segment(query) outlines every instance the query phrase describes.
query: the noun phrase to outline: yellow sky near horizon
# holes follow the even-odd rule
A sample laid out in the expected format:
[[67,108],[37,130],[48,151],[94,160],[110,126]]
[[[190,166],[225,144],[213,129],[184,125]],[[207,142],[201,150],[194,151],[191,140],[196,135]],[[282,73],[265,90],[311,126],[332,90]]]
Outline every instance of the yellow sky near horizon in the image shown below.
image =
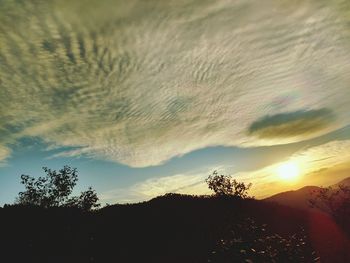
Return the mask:
[[[239,172],[231,176],[239,181],[253,184],[249,194],[258,199],[262,199],[281,192],[298,189],[308,185],[317,186],[327,186],[335,184],[350,176],[350,140],[344,141],[334,141],[302,151],[297,152],[285,160],[254,171],[246,172]],[[203,170],[185,174],[178,174],[171,176],[147,179],[132,186],[124,192],[125,200],[119,198],[120,202],[131,202],[148,199],[171,192],[174,193],[205,195],[211,193],[206,184],[205,179],[208,175],[207,170]],[[279,169],[282,165],[291,163],[297,165],[300,173],[294,180],[284,180],[279,173]],[[221,174],[228,174],[229,167],[221,166],[216,167],[212,167],[211,171],[217,170]],[[103,199],[111,199],[117,191],[104,192]]]

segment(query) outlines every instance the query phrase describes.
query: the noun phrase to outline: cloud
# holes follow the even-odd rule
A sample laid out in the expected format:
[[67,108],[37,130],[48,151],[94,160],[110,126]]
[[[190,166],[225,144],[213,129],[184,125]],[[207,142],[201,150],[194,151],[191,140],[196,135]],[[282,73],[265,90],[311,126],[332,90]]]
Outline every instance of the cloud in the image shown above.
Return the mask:
[[[312,185],[325,186],[336,183],[342,179],[350,175],[345,173],[350,170],[350,154],[349,150],[350,144],[350,140],[343,141],[334,141],[301,150],[291,156],[280,163],[277,163],[268,166],[253,172],[241,172],[234,175],[241,180],[253,183],[252,194],[260,198],[268,196],[280,192],[288,190],[292,188],[297,189],[307,185]],[[298,181],[288,183],[280,179],[277,173],[279,165],[286,162],[291,162],[297,164],[300,169],[301,175]]]
[[104,192],[100,196],[101,200],[107,202],[116,203],[129,203],[142,201],[151,199],[152,198],[169,193],[196,194],[207,194],[210,192],[206,186],[205,179],[208,175],[204,172],[200,173],[195,173],[179,174],[163,177],[157,177],[151,178],[133,185],[126,189],[116,189]]
[[82,2],[61,0],[29,1],[5,1],[0,7],[0,126],[15,127],[15,131],[7,135],[14,141],[24,137],[39,137],[49,144],[59,147],[74,147],[73,151],[64,151],[58,156],[74,156],[81,155],[111,160],[138,167],[160,164],[174,157],[205,147],[217,145],[230,146],[272,144],[281,142],[271,142],[250,136],[246,132],[247,127],[264,116],[326,108],[337,116],[337,121],[325,129],[322,133],[350,124],[350,98],[349,93],[350,73],[350,42],[349,17],[344,11],[350,6],[346,0],[326,3],[311,0],[296,4],[285,1],[231,0],[205,1],[201,0],[181,1],[106,0]]
[[350,144],[350,140],[346,140],[344,141],[335,141],[329,142],[325,144],[313,147],[306,150],[295,153],[290,159],[297,162],[304,164],[305,170],[309,171],[318,170],[323,168],[327,168],[344,163],[350,162],[350,150],[349,152]]
[[[166,194],[167,193],[173,193],[194,194],[192,193],[200,194],[203,189],[203,185],[205,185],[205,180],[209,175],[203,172],[202,173],[192,174],[179,174],[165,177],[157,178],[152,178],[145,181],[137,184],[132,188],[136,191],[147,197],[153,197]],[[208,189],[205,189],[205,193],[209,192]]]
[[2,166],[6,165],[6,159],[10,157],[11,153],[10,149],[6,147],[4,147],[0,145],[0,166]]
[[[195,194],[199,195],[212,193],[206,185],[205,180],[212,171],[216,170],[221,174],[232,175],[236,180],[253,184],[249,194],[258,198],[264,198],[280,192],[287,191],[293,189],[298,189],[306,185],[311,185],[326,186],[334,184],[349,176],[350,166],[350,139],[343,141],[332,141],[319,145],[305,148],[293,154],[280,162],[268,165],[254,171],[232,172],[233,165],[226,165],[207,167],[200,170],[176,174],[163,177],[154,177],[134,184],[126,188],[114,189],[104,192],[99,196],[103,202],[114,203],[129,203],[147,200],[168,193]],[[298,181],[288,182],[281,180],[277,172],[280,165],[288,162],[297,163],[301,173]]]
[[262,138],[276,138],[297,137],[302,135],[306,135],[313,134],[317,132],[321,131],[330,126],[330,124],[334,121],[335,117],[331,110],[325,108],[317,110],[305,110],[287,113],[282,113],[270,116],[266,116],[254,122],[249,128],[249,134]]
[[321,186],[328,186],[333,185],[340,182],[341,181],[345,178],[348,178],[350,174],[350,159],[349,162],[344,163],[332,166],[333,167],[327,168],[323,168],[310,173],[305,176],[306,181],[310,184]]
[[222,173],[226,173],[227,166],[212,167],[204,170],[193,171],[161,177],[154,177],[137,183],[127,188],[115,189],[104,192],[100,195],[102,201],[114,203],[126,203],[137,202],[146,200],[169,193],[191,194],[195,194],[199,195],[203,194],[211,194],[211,190],[209,190],[205,181],[211,171],[217,170]]

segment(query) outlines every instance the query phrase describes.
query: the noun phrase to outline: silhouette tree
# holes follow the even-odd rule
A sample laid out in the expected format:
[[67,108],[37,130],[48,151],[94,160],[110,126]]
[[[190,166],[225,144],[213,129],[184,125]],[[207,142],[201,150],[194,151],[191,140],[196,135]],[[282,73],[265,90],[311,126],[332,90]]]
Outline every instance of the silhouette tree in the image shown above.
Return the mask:
[[317,208],[325,212],[332,216],[337,222],[341,227],[349,228],[348,223],[350,219],[350,187],[346,185],[339,185],[336,187],[332,187],[322,188],[318,191],[313,192],[313,197],[309,201],[310,207]]
[[88,211],[94,208],[97,208],[101,205],[96,202],[98,202],[98,198],[97,195],[94,190],[90,187],[89,187],[87,191],[81,192],[80,196],[78,197],[73,197],[67,200],[67,201],[64,206],[69,207],[76,207],[81,209],[85,211]]
[[77,169],[65,165],[63,168],[57,171],[44,167],[42,167],[47,176],[35,178],[28,175],[21,175],[21,182],[25,187],[25,191],[19,193],[19,195],[16,200],[16,203],[22,205],[32,205],[46,208],[51,207],[76,207],[87,211],[99,207],[97,194],[90,186],[87,191],[81,192],[80,196],[74,197],[70,197],[75,186],[78,180]]
[[211,175],[206,179],[206,183],[208,184],[209,189],[213,190],[216,196],[231,196],[238,197],[244,199],[249,198],[248,191],[252,185],[251,183],[247,184],[243,182],[239,182],[228,175],[219,175],[217,171],[214,171],[212,175]]

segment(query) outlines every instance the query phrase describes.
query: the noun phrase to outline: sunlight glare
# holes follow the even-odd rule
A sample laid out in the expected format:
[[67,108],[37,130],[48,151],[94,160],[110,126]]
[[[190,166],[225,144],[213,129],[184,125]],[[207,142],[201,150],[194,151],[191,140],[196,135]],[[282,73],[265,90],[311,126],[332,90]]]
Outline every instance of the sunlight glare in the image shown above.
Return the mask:
[[277,171],[277,173],[282,180],[287,181],[293,181],[297,179],[300,173],[299,167],[296,163],[290,162],[288,163],[284,163],[278,166]]

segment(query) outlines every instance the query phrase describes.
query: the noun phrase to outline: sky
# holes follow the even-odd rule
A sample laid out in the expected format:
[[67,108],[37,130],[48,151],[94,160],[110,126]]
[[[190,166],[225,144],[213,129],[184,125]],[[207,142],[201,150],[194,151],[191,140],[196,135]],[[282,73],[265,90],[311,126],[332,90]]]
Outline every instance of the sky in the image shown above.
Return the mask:
[[[21,173],[40,177],[43,165],[57,170],[66,164],[77,168],[79,173],[77,192],[91,185],[97,192],[102,203],[138,202],[169,192],[193,194],[209,194],[204,179],[215,170],[242,181],[253,183],[252,194],[258,198],[307,185],[330,185],[350,175],[350,2],[346,0],[214,0],[105,0],[93,1],[63,0],[1,0],[0,5],[0,205],[13,202],[18,192],[23,189],[19,182]],[[283,164],[292,164],[299,171],[295,180],[283,180],[278,172]]]

